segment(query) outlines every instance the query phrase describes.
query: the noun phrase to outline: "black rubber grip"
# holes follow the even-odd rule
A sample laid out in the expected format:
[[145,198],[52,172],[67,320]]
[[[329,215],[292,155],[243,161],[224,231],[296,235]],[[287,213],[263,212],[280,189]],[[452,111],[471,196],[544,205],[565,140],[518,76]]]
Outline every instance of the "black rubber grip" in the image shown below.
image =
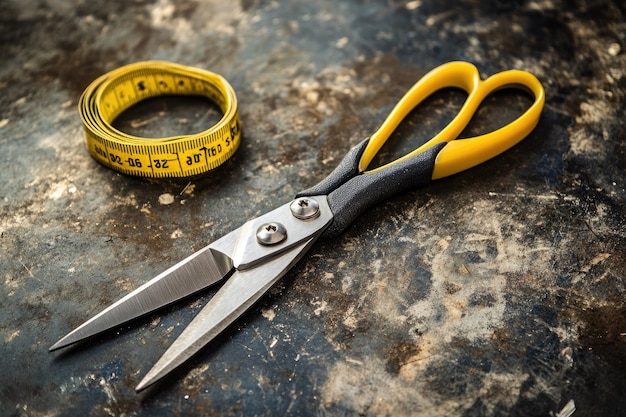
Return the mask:
[[[330,207],[333,213],[333,221],[320,237],[327,238],[333,238],[340,234],[362,213],[370,207],[395,195],[408,190],[424,186],[430,182],[437,155],[446,144],[445,142],[436,145],[408,159],[398,162],[378,171],[354,176],[327,194]],[[359,155],[354,166],[358,169]],[[329,177],[337,176],[341,174],[335,174],[336,169]],[[318,191],[316,187],[312,187],[308,190]],[[338,168],[343,165],[344,159]],[[314,195],[318,193],[305,195]]]
[[336,168],[324,179],[314,186],[297,194],[295,198],[318,195],[328,195],[350,179],[359,174],[359,163],[362,155],[368,143],[369,137],[353,147],[349,150]]

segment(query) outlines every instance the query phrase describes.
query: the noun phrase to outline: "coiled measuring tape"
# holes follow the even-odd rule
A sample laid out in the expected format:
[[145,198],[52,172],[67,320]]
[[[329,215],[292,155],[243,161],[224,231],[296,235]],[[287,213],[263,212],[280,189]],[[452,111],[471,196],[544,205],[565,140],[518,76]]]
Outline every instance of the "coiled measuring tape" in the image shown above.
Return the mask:
[[[84,125],[86,143],[89,153],[99,162],[117,171],[130,175],[158,178],[169,177],[189,177],[205,173],[219,166],[232,156],[240,144],[241,134],[236,95],[229,83],[221,76],[211,72],[162,61],[147,61],[124,66],[103,75],[91,83],[81,96],[79,104],[79,112]],[[143,138],[123,133],[112,126],[112,121],[125,110],[142,100],[163,95],[197,95],[207,97],[218,105],[224,115],[218,123],[199,133],[161,138]]]

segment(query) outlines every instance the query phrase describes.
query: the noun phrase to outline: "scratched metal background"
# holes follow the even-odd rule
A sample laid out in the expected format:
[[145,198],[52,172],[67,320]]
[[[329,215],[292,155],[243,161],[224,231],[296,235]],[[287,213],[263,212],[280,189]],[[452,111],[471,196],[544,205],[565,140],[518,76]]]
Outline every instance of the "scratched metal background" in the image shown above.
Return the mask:
[[[626,416],[626,127],[626,7],[623,1],[568,0],[256,1],[132,0],[128,1],[3,0],[0,5],[0,416],[220,416],[224,415],[365,416]],[[286,201],[330,172],[348,148],[372,132],[407,88],[432,67],[456,59],[472,61],[485,76],[511,67],[531,71],[544,82],[548,98],[540,125],[521,145],[480,167],[394,199],[367,212],[339,239],[318,245],[251,311],[174,375],[145,393],[135,395],[134,386],[212,294],[211,290],[176,306],[61,353],[48,354],[47,347],[76,325],[142,282],[248,219]],[[95,163],[86,153],[76,106],[80,93],[96,76],[124,64],[147,59],[163,59],[213,70],[228,78],[239,95],[244,143],[232,161],[204,178],[190,181],[152,181],[121,176]],[[120,126],[146,135],[195,130],[216,117],[213,109],[200,100],[161,100],[150,102],[122,116]],[[384,154],[388,161],[446,125],[464,96],[444,90],[411,116]],[[466,134],[489,130],[515,118],[530,101],[522,95],[502,92],[488,101]]]

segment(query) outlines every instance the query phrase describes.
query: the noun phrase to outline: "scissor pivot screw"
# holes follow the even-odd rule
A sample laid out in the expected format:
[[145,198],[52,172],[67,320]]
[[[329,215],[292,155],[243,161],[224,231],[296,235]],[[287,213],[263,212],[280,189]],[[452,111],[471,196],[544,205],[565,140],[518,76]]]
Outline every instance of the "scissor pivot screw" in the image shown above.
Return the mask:
[[320,215],[320,211],[319,204],[315,199],[309,198],[300,198],[293,201],[290,206],[291,211],[293,216],[301,220],[308,220],[316,218]]
[[279,223],[274,222],[268,223],[262,225],[257,229],[256,236],[258,243],[265,245],[274,245],[279,243],[283,241],[287,238],[287,231],[285,227]]

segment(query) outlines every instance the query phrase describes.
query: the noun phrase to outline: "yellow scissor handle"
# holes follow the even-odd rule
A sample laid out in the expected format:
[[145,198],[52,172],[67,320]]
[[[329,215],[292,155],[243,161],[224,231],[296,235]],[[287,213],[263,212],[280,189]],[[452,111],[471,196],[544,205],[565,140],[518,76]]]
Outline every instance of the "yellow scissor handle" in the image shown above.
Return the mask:
[[[437,154],[432,179],[442,178],[457,173],[486,161],[503,152],[516,144],[529,134],[537,124],[545,102],[545,93],[541,84],[535,76],[525,71],[511,70],[498,73],[482,81],[476,66],[466,62],[450,62],[433,69],[417,82],[396,105],[381,126],[370,138],[359,163],[359,171],[367,173],[379,170],[422,152],[437,143],[450,142]],[[459,88],[467,92],[468,96],[459,112],[449,124],[430,140],[412,152],[394,161],[373,170],[366,171],[367,167],[394,130],[410,111],[435,92],[444,88]],[[534,97],[534,102],[520,117],[508,124],[492,132],[471,138],[455,141],[468,124],[481,103],[487,96],[495,91],[504,88],[522,89],[531,93]]]

